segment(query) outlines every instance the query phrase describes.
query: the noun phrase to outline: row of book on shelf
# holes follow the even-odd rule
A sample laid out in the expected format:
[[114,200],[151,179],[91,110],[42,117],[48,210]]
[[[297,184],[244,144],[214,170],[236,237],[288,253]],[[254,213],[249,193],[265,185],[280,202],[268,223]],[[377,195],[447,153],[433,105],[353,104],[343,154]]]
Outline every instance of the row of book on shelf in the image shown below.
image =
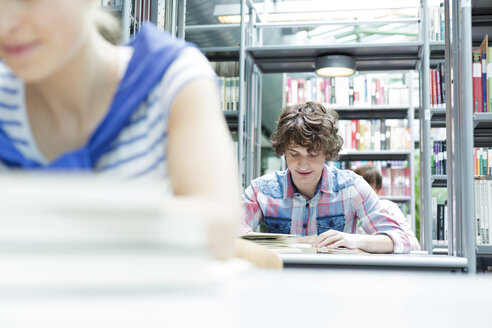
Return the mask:
[[[447,163],[447,155],[446,140],[442,141],[433,141],[433,150],[431,154],[431,175],[446,175],[447,173],[446,167]],[[474,148],[473,161],[474,159],[474,175],[492,175],[492,147],[487,148]]]
[[358,166],[366,164],[372,165],[381,171],[382,177],[382,187],[379,196],[386,197],[399,197],[404,196],[409,197],[411,194],[411,186],[410,169],[408,165],[408,161],[336,161],[329,164],[341,169],[346,169],[355,170]]
[[218,76],[219,90],[220,95],[221,107],[223,111],[237,111],[239,108],[239,61],[214,61],[210,63],[212,67]]
[[370,151],[391,150],[398,151],[411,149],[411,141],[410,130],[408,127],[408,120],[404,119],[376,119],[372,120],[342,120],[338,122],[339,134],[344,139],[343,152],[359,150],[360,151]]
[[430,41],[433,42],[445,41],[445,18],[444,3],[442,2],[437,6],[431,6],[428,13],[430,20]]
[[488,47],[488,35],[485,35],[480,47],[472,50],[472,66],[473,88],[473,112],[481,113],[484,112],[492,112],[492,47]]
[[492,148],[475,148],[474,151],[474,175],[492,175]]
[[433,240],[437,242],[437,245],[446,245],[448,238],[448,209],[447,200],[443,203],[438,203],[437,197],[432,197],[432,218],[433,222],[432,229],[432,234]]
[[[492,245],[492,175],[482,176],[476,176],[474,182],[474,198],[475,202],[474,206],[475,226],[475,235],[477,244],[486,245]],[[448,237],[448,209],[447,202],[441,203],[437,203],[437,197],[432,197],[433,236],[433,240],[436,240],[438,245],[443,245],[447,243]]]
[[430,72],[430,104],[434,107],[438,106],[442,106],[446,103],[445,94],[445,67],[444,63],[439,63],[435,69],[430,69],[429,74]]
[[385,80],[375,75],[368,74],[364,74],[353,77],[340,77],[322,78],[318,77],[304,78],[298,78],[288,77],[286,81],[285,90],[286,103],[289,105],[302,102],[313,101],[326,104],[332,104],[338,106],[402,105],[407,105],[409,102],[409,96],[408,87],[400,83],[395,85],[387,86]]
[[433,150],[431,154],[431,175],[447,175],[446,167],[447,159],[446,140],[442,141],[433,141]]
[[224,111],[239,111],[239,77],[223,77],[218,77],[219,86],[219,90],[221,105],[221,109]]
[[492,240],[492,176],[480,176],[475,178],[474,183],[475,208],[476,228],[476,244],[485,244],[490,245]]

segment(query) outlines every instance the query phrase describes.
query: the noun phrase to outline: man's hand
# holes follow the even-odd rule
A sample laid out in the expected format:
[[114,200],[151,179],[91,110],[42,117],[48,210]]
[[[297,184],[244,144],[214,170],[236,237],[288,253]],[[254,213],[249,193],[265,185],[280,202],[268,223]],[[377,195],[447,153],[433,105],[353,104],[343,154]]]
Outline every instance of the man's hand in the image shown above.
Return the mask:
[[312,246],[318,248],[324,247],[331,248],[346,247],[344,248],[354,249],[359,248],[357,235],[342,232],[335,230],[329,230],[318,236],[312,236],[314,237],[311,242]]

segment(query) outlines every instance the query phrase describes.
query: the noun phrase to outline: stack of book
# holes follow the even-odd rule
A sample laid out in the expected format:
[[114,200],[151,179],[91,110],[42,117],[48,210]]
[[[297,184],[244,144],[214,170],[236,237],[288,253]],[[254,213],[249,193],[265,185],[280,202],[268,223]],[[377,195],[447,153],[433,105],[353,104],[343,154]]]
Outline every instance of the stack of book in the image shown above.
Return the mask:
[[103,293],[109,290],[118,290],[168,286],[186,286],[211,282],[203,269],[210,263],[210,255],[207,250],[207,230],[202,207],[197,214],[193,209],[172,210],[161,183],[145,180],[128,182],[87,174],[18,174],[0,175],[0,223],[2,227],[0,231],[0,260],[5,266],[0,279],[0,291],[73,290],[89,290]]

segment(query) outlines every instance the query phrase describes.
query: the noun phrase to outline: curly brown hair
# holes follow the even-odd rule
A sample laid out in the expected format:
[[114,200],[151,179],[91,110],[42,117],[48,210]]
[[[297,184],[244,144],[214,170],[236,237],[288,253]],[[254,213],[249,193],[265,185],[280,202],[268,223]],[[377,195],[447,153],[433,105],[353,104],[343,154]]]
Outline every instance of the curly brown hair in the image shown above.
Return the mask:
[[307,102],[285,107],[282,112],[278,121],[276,131],[272,134],[271,141],[278,155],[284,155],[286,149],[291,145],[295,145],[306,148],[308,152],[316,152],[321,150],[324,153],[326,160],[336,160],[343,144],[343,139],[337,134],[338,130],[336,126],[339,118],[338,114],[332,109],[327,109],[322,105],[316,102]]

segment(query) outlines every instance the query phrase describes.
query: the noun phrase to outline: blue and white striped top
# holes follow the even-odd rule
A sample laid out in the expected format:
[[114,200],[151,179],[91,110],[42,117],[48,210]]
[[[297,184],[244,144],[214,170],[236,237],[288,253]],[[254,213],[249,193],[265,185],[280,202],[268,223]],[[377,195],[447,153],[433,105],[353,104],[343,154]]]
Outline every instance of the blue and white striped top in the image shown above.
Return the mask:
[[43,155],[34,140],[27,116],[24,83],[13,75],[5,64],[0,61],[0,171],[22,168],[33,169],[92,170],[96,172],[115,174],[123,178],[149,177],[167,180],[166,150],[167,146],[168,116],[174,100],[183,87],[195,79],[203,77],[216,79],[215,74],[205,57],[194,47],[188,46],[182,41],[174,39],[150,25],[145,25],[139,35],[127,46],[121,47],[120,56],[122,79],[106,117],[85,146],[64,154],[50,163]]

